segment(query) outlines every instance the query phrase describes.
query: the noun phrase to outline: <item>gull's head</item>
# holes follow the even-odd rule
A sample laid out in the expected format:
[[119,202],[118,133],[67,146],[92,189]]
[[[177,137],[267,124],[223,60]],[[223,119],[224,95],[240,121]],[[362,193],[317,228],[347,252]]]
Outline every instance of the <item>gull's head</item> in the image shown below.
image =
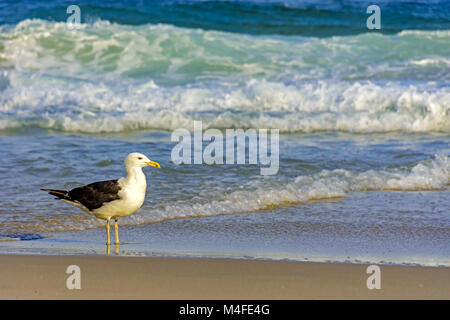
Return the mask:
[[140,153],[131,153],[126,157],[125,162],[125,166],[128,168],[134,167],[138,167],[142,168],[147,166],[151,166],[156,168],[160,168],[160,164],[156,162],[149,159],[144,155]]

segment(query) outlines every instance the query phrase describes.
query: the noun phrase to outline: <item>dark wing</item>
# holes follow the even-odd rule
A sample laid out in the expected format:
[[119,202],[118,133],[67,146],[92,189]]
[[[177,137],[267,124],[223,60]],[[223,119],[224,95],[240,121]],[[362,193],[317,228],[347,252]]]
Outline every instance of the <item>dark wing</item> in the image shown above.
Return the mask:
[[121,189],[118,183],[118,180],[111,180],[107,181],[96,182],[82,187],[75,188],[68,192],[68,196],[71,201],[77,201],[83,205],[91,211],[95,209],[100,208],[104,203],[109,202],[120,199],[118,194]]

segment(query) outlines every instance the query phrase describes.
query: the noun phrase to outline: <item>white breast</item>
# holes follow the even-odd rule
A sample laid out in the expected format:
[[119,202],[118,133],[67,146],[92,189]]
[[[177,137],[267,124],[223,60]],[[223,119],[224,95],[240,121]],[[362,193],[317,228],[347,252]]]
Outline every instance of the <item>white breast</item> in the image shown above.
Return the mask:
[[118,194],[120,199],[112,201],[103,205],[102,207],[91,212],[99,218],[105,219],[122,217],[130,215],[139,209],[142,205],[145,199],[146,191],[146,180],[141,168],[133,168],[128,174],[127,178],[122,178],[118,180],[121,189]]
[[144,183],[136,184],[126,184],[119,193],[119,195],[123,204],[127,209],[127,213],[124,215],[128,215],[139,209],[142,205],[144,201],[146,192],[146,184],[144,180]]

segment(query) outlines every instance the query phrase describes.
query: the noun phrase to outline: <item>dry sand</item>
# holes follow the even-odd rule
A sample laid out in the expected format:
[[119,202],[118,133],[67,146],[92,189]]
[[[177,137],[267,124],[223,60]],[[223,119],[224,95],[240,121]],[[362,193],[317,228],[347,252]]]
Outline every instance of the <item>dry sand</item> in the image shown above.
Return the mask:
[[[245,260],[181,258],[155,258],[91,256],[40,256],[0,255],[0,299],[7,299],[450,299],[450,268],[417,267],[409,266],[381,266],[381,290],[368,290],[365,283],[370,275],[366,273],[367,265]],[[78,265],[81,271],[81,289],[68,290],[66,286],[66,280],[70,275],[65,273],[68,265]]]

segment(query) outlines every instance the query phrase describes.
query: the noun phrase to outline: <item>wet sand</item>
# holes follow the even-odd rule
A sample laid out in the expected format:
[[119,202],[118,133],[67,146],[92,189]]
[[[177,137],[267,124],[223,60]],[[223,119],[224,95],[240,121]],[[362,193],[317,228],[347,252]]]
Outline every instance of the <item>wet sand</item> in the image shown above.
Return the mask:
[[[7,299],[450,299],[450,268],[381,265],[381,289],[367,289],[366,283],[369,276],[366,272],[368,265],[302,262],[225,259],[92,256],[64,256],[0,255],[0,299]],[[80,279],[81,289],[68,289],[65,282],[72,275],[65,272],[70,265],[80,266]]]

